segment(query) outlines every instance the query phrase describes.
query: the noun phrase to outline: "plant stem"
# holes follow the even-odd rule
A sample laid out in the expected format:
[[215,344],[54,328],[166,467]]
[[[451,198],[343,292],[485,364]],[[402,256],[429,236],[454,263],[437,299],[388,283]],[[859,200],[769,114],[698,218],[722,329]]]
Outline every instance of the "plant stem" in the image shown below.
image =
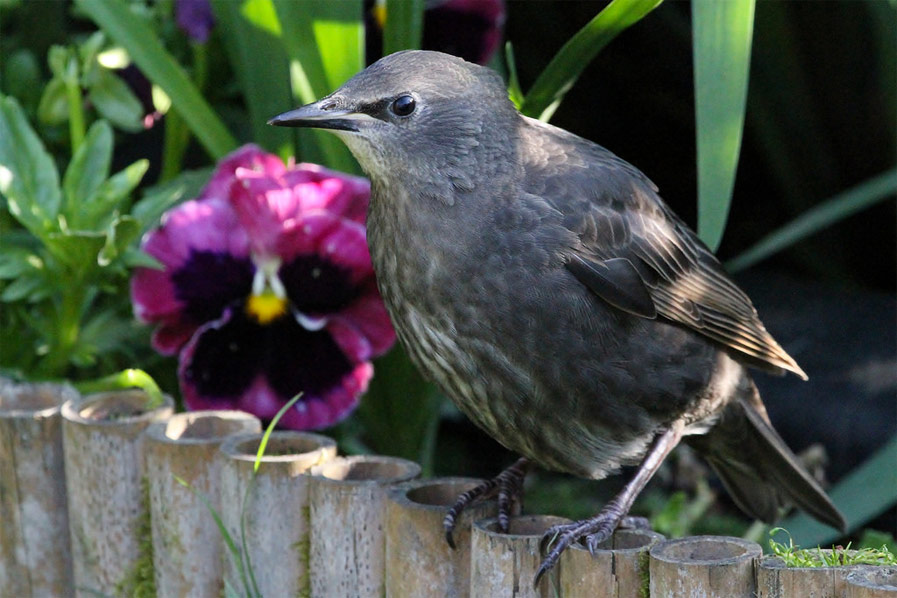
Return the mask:
[[78,281],[68,286],[68,291],[63,294],[57,317],[56,336],[49,352],[41,364],[40,370],[44,376],[56,378],[64,376],[69,363],[72,351],[76,344],[80,331],[80,317],[85,299],[85,293],[82,282]]
[[66,92],[69,108],[69,118],[70,140],[72,155],[74,155],[84,139],[86,133],[85,118],[83,108],[82,95],[80,85],[76,77],[72,78],[66,78],[65,83]]

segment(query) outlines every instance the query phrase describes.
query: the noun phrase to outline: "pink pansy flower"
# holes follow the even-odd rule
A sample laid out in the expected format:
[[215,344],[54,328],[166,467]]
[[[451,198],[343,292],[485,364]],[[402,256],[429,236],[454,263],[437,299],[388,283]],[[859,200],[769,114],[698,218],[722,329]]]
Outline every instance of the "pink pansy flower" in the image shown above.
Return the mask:
[[179,380],[186,405],[192,409],[240,409],[270,420],[290,398],[301,392],[303,396],[281,421],[283,426],[298,429],[324,428],[352,412],[373,374],[371,359],[388,351],[396,337],[376,287],[365,235],[364,218],[369,196],[368,181],[308,164],[288,165],[250,144],[223,159],[199,198],[184,203],[167,212],[160,227],[146,234],[142,249],[162,263],[163,269],[139,268],[132,279],[132,299],[138,319],[157,325],[152,345],[163,354],[179,354]]

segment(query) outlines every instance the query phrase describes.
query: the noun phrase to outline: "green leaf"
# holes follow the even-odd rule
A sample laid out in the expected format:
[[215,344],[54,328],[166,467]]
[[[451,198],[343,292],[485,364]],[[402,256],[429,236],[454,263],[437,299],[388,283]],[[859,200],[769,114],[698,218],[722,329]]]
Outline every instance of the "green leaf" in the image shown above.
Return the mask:
[[126,50],[134,62],[149,79],[161,87],[171,99],[173,108],[179,113],[208,153],[217,160],[237,147],[236,141],[190,80],[182,68],[166,50],[152,29],[140,21],[126,4],[120,0],[75,0],[76,7],[85,13],[114,40]]
[[146,190],[141,200],[135,204],[131,211],[131,215],[138,219],[144,231],[157,224],[163,213],[170,208],[183,201],[197,197],[210,178],[212,171],[211,167],[183,172],[176,178]]
[[567,92],[574,84],[585,68],[605,46],[621,32],[644,17],[660,4],[663,0],[614,0],[595,17],[564,45],[536,80],[523,102],[522,112],[527,115],[545,121],[549,120]]
[[37,117],[40,122],[49,125],[57,125],[66,122],[69,117],[68,101],[66,89],[64,82],[59,78],[54,78],[47,83],[41,96],[37,111]]
[[27,272],[43,269],[43,262],[37,254],[30,250],[23,247],[12,247],[5,244],[0,250],[0,279],[14,279],[22,275]]
[[224,39],[224,46],[227,51],[244,95],[250,115],[254,141],[269,150],[284,156],[293,155],[291,132],[282,128],[267,126],[267,121],[290,105],[292,98],[289,80],[289,63],[281,37],[281,27],[272,0],[214,0],[212,4],[219,24],[218,30]]
[[883,200],[892,199],[897,191],[897,170],[891,170],[864,182],[808,210],[787,224],[764,237],[750,248],[725,263],[728,269],[733,272],[745,269],[821,230]]
[[53,293],[54,289],[47,284],[47,280],[43,274],[32,271],[28,273],[24,273],[5,287],[0,295],[0,301],[9,302],[24,300],[31,302],[37,302],[49,296]]
[[734,184],[742,137],[750,60],[755,0],[695,0],[692,5],[698,188],[698,234],[713,251],[719,246],[725,227]]
[[122,130],[133,133],[142,131],[144,110],[142,104],[124,81],[109,70],[97,65],[96,70],[96,80],[90,87],[87,94],[100,115]]
[[82,207],[92,203],[102,184],[108,178],[112,155],[113,137],[111,128],[107,122],[98,119],[90,128],[84,140],[76,151],[63,177],[64,203],[60,212],[66,219],[70,228],[76,229],[82,228],[85,223],[82,217]]
[[517,72],[516,65],[512,43],[509,40],[505,45],[505,52],[506,66],[508,73],[508,86],[509,98],[518,110],[522,107],[525,97],[520,86]]
[[423,16],[425,5],[424,0],[386,0],[386,19],[383,34],[383,54],[386,55],[403,50],[420,48],[423,26]]
[[96,257],[104,245],[106,236],[104,233],[88,231],[66,231],[49,234],[45,242],[48,249],[56,259],[74,272],[82,273],[90,269],[96,262]]
[[[858,529],[893,505],[897,503],[897,436],[895,436],[861,465],[856,468],[838,482],[829,492],[831,499],[843,512],[848,522],[848,532]],[[788,530],[795,540],[795,544],[806,546],[826,545],[841,537],[841,533],[811,518],[804,513],[799,513],[781,522],[780,526]]]
[[41,237],[56,228],[56,217],[61,201],[58,173],[54,162],[29,124],[21,108],[14,98],[0,97],[0,194],[5,195],[10,213],[34,235]]
[[42,85],[40,67],[34,54],[30,49],[20,48],[11,52],[9,56],[4,58],[5,62],[5,70],[3,80],[4,88],[9,95],[18,98],[27,109],[33,109],[39,99]]
[[114,221],[109,227],[104,245],[97,256],[97,262],[99,266],[104,267],[109,265],[125,251],[140,235],[140,224],[135,218],[128,216],[122,216]]
[[89,227],[95,230],[106,225],[112,219],[115,210],[120,208],[122,203],[138,185],[149,167],[149,161],[144,158],[133,163],[103,182],[90,204],[82,206],[83,222],[88,223]]

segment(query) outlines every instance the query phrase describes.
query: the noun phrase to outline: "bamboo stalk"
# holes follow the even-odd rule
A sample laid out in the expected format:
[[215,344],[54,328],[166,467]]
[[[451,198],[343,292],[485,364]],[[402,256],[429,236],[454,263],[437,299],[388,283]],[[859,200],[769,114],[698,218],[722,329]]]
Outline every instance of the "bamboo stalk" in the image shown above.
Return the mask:
[[755,598],[754,567],[762,552],[759,545],[739,538],[716,536],[697,536],[661,542],[650,549],[650,598],[678,598],[684,596],[699,596],[703,598]]
[[[225,458],[222,466],[221,489],[222,521],[245,554],[243,566],[251,567],[261,596],[290,596],[307,595],[309,586],[308,571],[309,532],[308,469],[336,457],[336,443],[331,439],[317,434],[289,431],[276,431],[271,434],[258,471],[254,472],[256,456],[262,437],[259,433],[233,436],[222,444],[221,451]],[[224,581],[234,588],[243,588],[243,580],[238,564],[227,554],[224,560]]]
[[472,504],[463,511],[457,522],[453,536],[456,548],[452,549],[447,542],[442,523],[448,508],[454,504],[460,494],[479,485],[483,480],[471,478],[437,478],[407,482],[392,488],[388,491],[386,545],[386,595],[392,598],[414,598],[422,596],[437,596],[449,598],[467,597],[470,592],[470,539],[472,522],[497,515],[497,505],[495,499]]
[[891,566],[863,566],[857,568],[848,574],[846,580],[846,598],[897,598],[897,567]]
[[71,596],[74,592],[69,536],[62,437],[61,407],[64,402],[78,397],[77,391],[68,386],[49,384],[16,384],[0,380],[0,504],[0,596]]
[[151,410],[145,409],[149,399],[144,391],[130,390],[95,394],[68,401],[62,406],[64,454],[74,580],[78,595],[115,594],[120,586],[133,571],[141,554],[139,533],[141,519],[146,516],[141,481],[144,473],[142,451],[144,429],[153,422],[167,418],[173,413],[173,400],[165,396],[163,405]]
[[540,543],[542,536],[552,526],[570,521],[560,517],[544,515],[525,515],[511,518],[508,534],[499,532],[497,519],[493,518],[477,521],[473,524],[471,555],[471,597],[498,598],[547,598],[559,595],[559,566],[555,567],[539,581],[538,586],[534,586],[535,575],[541,562]]
[[312,469],[309,491],[310,507],[310,572],[312,597],[380,597],[384,595],[385,568],[386,489],[390,485],[415,478],[421,471],[416,463],[402,459],[378,456],[357,456],[336,459]]
[[562,596],[600,595],[607,598],[642,598],[648,595],[649,563],[649,550],[657,543],[665,539],[662,535],[649,530],[631,529],[618,529],[611,538],[600,544],[592,555],[584,545],[577,543],[570,547],[563,553],[560,564],[560,584]]
[[[262,428],[257,417],[238,411],[195,411],[174,415],[168,421],[153,424],[146,431],[146,469],[148,478],[152,528],[153,560],[156,587],[159,596],[219,596],[222,590],[222,537],[209,508],[221,513],[219,490],[222,458],[218,454],[220,444],[231,435],[248,432],[257,433]],[[189,488],[182,485],[177,478],[187,483]]]

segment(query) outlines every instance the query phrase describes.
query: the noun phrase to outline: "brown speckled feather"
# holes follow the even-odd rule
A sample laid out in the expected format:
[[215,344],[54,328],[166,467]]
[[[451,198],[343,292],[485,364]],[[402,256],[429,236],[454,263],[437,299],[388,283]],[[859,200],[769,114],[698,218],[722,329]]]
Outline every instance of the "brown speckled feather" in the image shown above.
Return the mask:
[[[750,300],[728,276],[717,259],[692,231],[660,200],[656,186],[634,167],[597,145],[550,126],[527,118],[528,125],[540,136],[540,151],[534,152],[527,167],[529,191],[544,198],[566,217],[565,226],[579,235],[580,245],[572,248],[568,268],[589,288],[613,304],[635,314],[650,317],[650,310],[642,304],[645,290],[653,302],[658,315],[686,326],[735,351],[749,364],[779,373],[790,371],[806,379],[806,374],[766,330]],[[609,270],[603,264],[621,258],[629,261],[639,276],[613,276],[613,272],[626,272],[618,266]],[[551,190],[555,176],[566,185],[568,193],[554,194]],[[632,298],[628,308],[620,298],[622,292]],[[580,192],[574,197],[568,192],[575,184]]]

